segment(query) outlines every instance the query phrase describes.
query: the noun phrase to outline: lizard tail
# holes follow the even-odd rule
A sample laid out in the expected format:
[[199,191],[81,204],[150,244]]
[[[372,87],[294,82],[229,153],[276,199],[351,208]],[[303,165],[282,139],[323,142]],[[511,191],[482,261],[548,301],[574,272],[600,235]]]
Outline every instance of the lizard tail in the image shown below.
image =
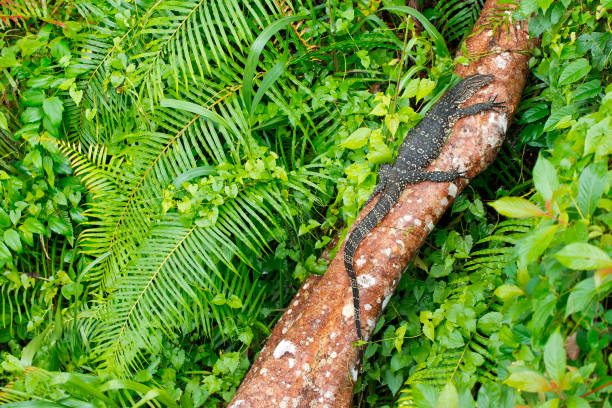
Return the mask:
[[346,242],[344,249],[344,257],[343,257],[345,268],[349,278],[352,290],[354,308],[355,322],[358,339],[363,340],[360,317],[359,289],[356,274],[354,268],[354,256],[359,245],[367,235],[386,215],[389,211],[396,203],[399,198],[400,191],[390,191],[398,188],[388,183],[386,188],[378,197],[378,201],[371,211],[359,223],[350,234]]

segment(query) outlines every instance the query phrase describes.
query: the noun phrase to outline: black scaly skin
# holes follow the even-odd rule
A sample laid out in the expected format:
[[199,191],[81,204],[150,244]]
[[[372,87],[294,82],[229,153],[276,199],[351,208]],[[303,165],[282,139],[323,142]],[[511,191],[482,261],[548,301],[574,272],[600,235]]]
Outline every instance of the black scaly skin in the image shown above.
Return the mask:
[[360,314],[359,291],[353,264],[355,252],[361,242],[366,236],[388,213],[397,202],[406,185],[424,181],[443,182],[450,182],[464,175],[456,170],[450,171],[429,171],[423,170],[438,157],[453,126],[461,118],[489,110],[497,111],[503,104],[494,99],[462,108],[460,106],[480,89],[493,81],[494,76],[477,74],[466,77],[443,96],[424,117],[419,124],[410,130],[400,148],[398,156],[393,165],[383,164],[379,173],[380,179],[368,201],[380,193],[376,205],[354,229],[349,236],[344,247],[344,264],[351,283],[353,298],[356,329],[359,341],[363,339],[361,329]]

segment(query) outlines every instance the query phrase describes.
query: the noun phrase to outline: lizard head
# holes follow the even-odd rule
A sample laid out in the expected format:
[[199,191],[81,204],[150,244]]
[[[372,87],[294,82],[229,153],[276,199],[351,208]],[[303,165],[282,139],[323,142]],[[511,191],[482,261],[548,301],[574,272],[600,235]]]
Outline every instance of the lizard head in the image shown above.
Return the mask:
[[487,75],[475,74],[466,77],[448,92],[452,95],[451,99],[455,102],[457,106],[463,103],[475,94],[478,90],[491,83],[494,79],[494,75]]

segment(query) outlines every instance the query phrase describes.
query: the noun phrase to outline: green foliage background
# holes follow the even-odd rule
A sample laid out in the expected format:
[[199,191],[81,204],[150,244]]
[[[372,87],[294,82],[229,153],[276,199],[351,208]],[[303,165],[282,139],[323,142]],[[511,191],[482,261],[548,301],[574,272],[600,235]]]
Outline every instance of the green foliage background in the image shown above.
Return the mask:
[[[482,2],[449,0],[415,11],[394,0],[372,2],[180,1],[159,0],[117,1],[0,1],[0,186],[0,382],[0,401],[9,406],[226,406],[280,314],[305,276],[327,269],[319,254],[335,235],[343,236],[376,183],[377,165],[391,161],[404,135],[454,82],[453,67],[476,57],[461,53],[452,59],[477,18]],[[543,38],[540,48],[531,50],[531,78],[497,161],[460,195],[407,271],[367,347],[364,373],[356,384],[355,406],[480,407],[565,407],[610,406],[609,300],[612,246],[609,156],[612,151],[612,115],[610,1],[522,1],[513,19],[528,19],[531,34]],[[508,18],[501,4],[497,27]]]

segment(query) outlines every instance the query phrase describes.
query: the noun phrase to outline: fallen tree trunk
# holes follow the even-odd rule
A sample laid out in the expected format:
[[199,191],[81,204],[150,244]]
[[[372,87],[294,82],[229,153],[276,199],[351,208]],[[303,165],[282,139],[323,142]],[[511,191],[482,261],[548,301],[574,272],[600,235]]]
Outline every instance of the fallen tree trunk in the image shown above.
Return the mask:
[[[356,339],[351,290],[341,256],[336,256],[323,277],[313,276],[306,280],[277,324],[263,349],[235,395],[229,408],[274,407],[294,408],[301,407],[350,407],[359,365],[358,350],[351,345]],[[475,73],[495,75],[495,81],[478,92],[466,105],[488,100],[495,96],[506,104],[501,114],[490,111],[461,119],[455,126],[439,158],[428,170],[448,170],[457,168],[467,171],[468,177],[474,177],[492,162],[502,142],[525,83],[528,72],[528,34],[526,26],[512,21],[511,16],[514,5],[504,5],[501,11],[496,0],[487,0],[471,37],[466,41],[471,63],[466,66],[459,65],[455,72],[463,77]],[[462,179],[452,183],[425,182],[407,187],[397,205],[360,245],[355,256],[356,271],[360,286],[362,323],[366,326],[363,334],[367,340],[401,277],[403,271],[438,220],[467,182]],[[373,207],[375,200],[363,209],[355,224]],[[509,24],[494,24],[505,18],[510,20]]]

